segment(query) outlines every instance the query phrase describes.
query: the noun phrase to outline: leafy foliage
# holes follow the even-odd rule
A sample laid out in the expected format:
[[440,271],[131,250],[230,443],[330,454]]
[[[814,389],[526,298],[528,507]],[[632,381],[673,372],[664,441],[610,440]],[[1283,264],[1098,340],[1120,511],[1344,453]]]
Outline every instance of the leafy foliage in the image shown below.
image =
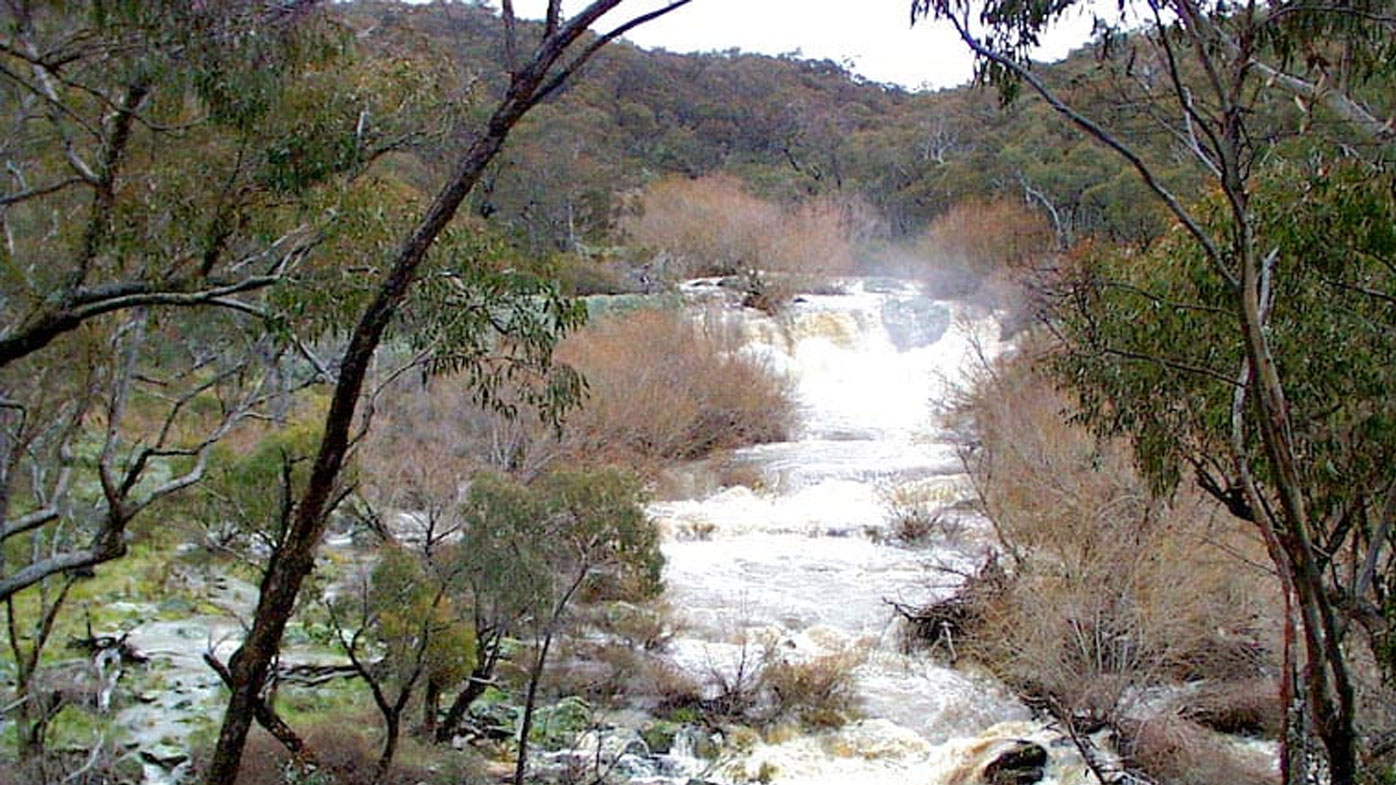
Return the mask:
[[[1288,399],[1309,471],[1307,501],[1317,515],[1340,527],[1328,533],[1341,538],[1352,521],[1339,524],[1347,515],[1376,514],[1390,490],[1385,470],[1396,449],[1395,415],[1388,392],[1396,378],[1383,358],[1390,345],[1396,252],[1389,216],[1394,208],[1390,175],[1374,173],[1355,163],[1307,167],[1276,165],[1259,182],[1258,229],[1273,248],[1273,304],[1269,321],[1277,362],[1288,380]],[[1235,382],[1241,359],[1229,297],[1195,243],[1177,231],[1143,255],[1096,247],[1087,252],[1064,294],[1073,307],[1061,309],[1063,334],[1077,350],[1057,358],[1057,373],[1083,394],[1083,417],[1110,434],[1129,434],[1135,442],[1137,460],[1160,492],[1174,488],[1188,465],[1228,475],[1229,467],[1207,462],[1228,450]],[[1247,439],[1266,483],[1275,481],[1259,453],[1255,433]],[[1215,206],[1204,211],[1213,221],[1225,222],[1224,213]]]

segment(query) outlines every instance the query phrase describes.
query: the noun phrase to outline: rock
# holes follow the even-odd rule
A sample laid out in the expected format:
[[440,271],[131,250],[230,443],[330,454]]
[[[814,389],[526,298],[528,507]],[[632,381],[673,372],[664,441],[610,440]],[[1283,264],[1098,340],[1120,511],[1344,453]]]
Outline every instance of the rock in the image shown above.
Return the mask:
[[172,745],[160,745],[150,749],[144,749],[139,752],[140,758],[145,762],[167,770],[172,770],[189,759],[186,752]]
[[934,344],[942,338],[949,328],[951,321],[950,309],[944,304],[925,297],[911,300],[888,300],[883,308],[882,321],[890,339],[899,351]]
[[983,780],[986,785],[1031,785],[1042,780],[1048,759],[1048,751],[1039,744],[1024,740],[1016,740],[1010,748],[1001,753],[983,769]]
[[661,720],[641,729],[640,733],[652,754],[668,754],[672,749],[675,737],[682,726],[675,723]]
[[576,747],[585,753],[588,758],[608,762],[615,762],[627,756],[639,759],[650,758],[651,752],[642,734],[636,730],[624,728],[618,728],[597,732],[593,731],[583,734],[576,742]]

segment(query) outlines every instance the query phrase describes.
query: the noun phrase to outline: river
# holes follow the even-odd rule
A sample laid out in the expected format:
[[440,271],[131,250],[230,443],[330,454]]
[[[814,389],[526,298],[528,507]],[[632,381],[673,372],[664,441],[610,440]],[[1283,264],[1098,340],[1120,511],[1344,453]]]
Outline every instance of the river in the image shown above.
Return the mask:
[[[684,289],[694,317],[740,335],[741,351],[758,358],[790,381],[798,411],[790,441],[741,449],[720,463],[688,466],[672,482],[690,497],[654,503],[649,510],[665,532],[667,596],[684,624],[669,654],[684,672],[728,679],[759,645],[790,662],[843,653],[855,663],[859,719],[840,729],[795,735],[757,744],[705,778],[717,781],[766,780],[797,785],[976,782],[984,765],[1017,740],[1036,741],[1051,752],[1043,783],[1084,783],[1086,775],[1076,752],[991,679],[947,667],[922,653],[907,655],[888,599],[914,604],[951,593],[961,576],[977,567],[991,546],[984,523],[960,503],[969,493],[953,442],[937,417],[972,367],[1000,350],[998,325],[990,313],[957,303],[932,301],[910,282],[858,279],[840,283],[841,294],[803,295],[777,318],[731,305],[709,281],[690,282]],[[900,497],[941,504],[952,534],[909,546],[887,536],[889,499]]]

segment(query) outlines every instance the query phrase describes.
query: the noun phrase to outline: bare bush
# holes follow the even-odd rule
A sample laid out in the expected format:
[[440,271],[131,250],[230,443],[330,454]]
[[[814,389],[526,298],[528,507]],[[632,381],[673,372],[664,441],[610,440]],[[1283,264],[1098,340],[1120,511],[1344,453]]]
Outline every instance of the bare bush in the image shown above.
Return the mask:
[[709,661],[705,678],[707,696],[686,708],[695,708],[710,722],[737,722],[769,727],[792,721],[809,728],[828,728],[842,726],[856,714],[858,699],[855,670],[862,660],[856,651],[843,651],[806,658],[787,651],[772,635],[743,632],[737,636],[737,646],[724,657]]
[[[353,724],[341,721],[336,723],[326,722],[310,730],[307,736],[308,746],[316,751],[317,767],[312,771],[299,771],[283,747],[269,735],[258,729],[249,734],[247,750],[236,780],[237,785],[283,785],[294,782],[325,782],[337,785],[431,785],[464,782],[442,765],[447,758],[461,756],[456,751],[441,751],[432,765],[396,764],[383,778],[375,778],[375,762],[378,756],[372,740],[361,734]],[[202,768],[202,755],[196,756],[195,769]]]
[[821,198],[794,205],[779,205],[754,196],[734,176],[717,175],[696,179],[670,177],[651,184],[637,200],[621,226],[633,242],[659,253],[671,262],[667,274],[671,279],[709,275],[746,275],[755,299],[773,300],[790,288],[788,274],[824,275],[849,273],[854,267],[854,242],[868,233],[871,221],[869,208],[854,201]]
[[[1140,701],[1147,689],[1203,677],[1218,683],[1249,683],[1276,668],[1277,589],[1264,564],[1263,544],[1196,492],[1185,489],[1169,500],[1155,498],[1135,471],[1123,446],[1099,439],[1063,419],[1070,405],[1038,377],[1025,353],[989,368],[960,411],[973,447],[963,454],[978,495],[1007,555],[1005,588],[977,607],[972,624],[958,644],[1020,690],[1041,698],[1068,720],[1083,725],[1139,723],[1154,711]],[[1150,728],[1141,738],[1163,758],[1187,744],[1170,745]],[[1171,773],[1166,781],[1183,782]]]
[[842,726],[849,719],[857,704],[857,695],[853,672],[858,659],[849,652],[822,656],[806,662],[777,662],[767,667],[764,672],[763,685],[769,692],[772,702],[771,712],[774,717],[796,719],[805,726],[821,728]]
[[1141,772],[1154,781],[1171,785],[1263,785],[1275,781],[1267,756],[1239,756],[1225,737],[1178,716],[1166,713],[1141,722],[1123,722],[1122,745],[1126,761],[1130,768]]
[[938,483],[917,482],[889,485],[878,488],[878,494],[888,526],[887,536],[906,545],[926,544],[938,536],[954,543],[962,532],[963,521],[948,512],[947,508],[954,499],[946,485]]
[[741,338],[715,319],[696,321],[677,310],[642,309],[603,317],[564,340],[557,357],[585,374],[589,390],[583,407],[569,415],[560,440],[556,432],[525,413],[512,420],[480,407],[460,378],[445,376],[422,381],[404,376],[378,396],[371,447],[361,452],[362,489],[379,507],[419,512],[420,525],[443,537],[450,532],[446,516],[459,500],[457,491],[474,471],[490,467],[528,480],[557,465],[625,464],[650,473],[666,460],[700,458],[714,451],[785,438],[794,412],[788,386],[765,365],[740,351]]
[[695,458],[716,450],[785,438],[793,409],[786,385],[761,363],[738,352],[737,338],[712,325],[695,322],[677,311],[640,310],[601,321],[568,338],[559,352],[562,359],[580,369],[588,380],[590,395],[584,408],[570,419],[565,443],[570,454],[652,466],[656,461]]
[[1221,733],[1276,738],[1280,732],[1282,709],[1272,679],[1256,678],[1242,681],[1202,682],[1193,690],[1173,701],[1177,714],[1197,724]]
[[932,292],[941,296],[955,296],[973,293],[988,281],[1005,278],[1008,271],[1052,250],[1053,230],[1042,217],[1019,201],[970,199],[956,204],[933,221],[916,242],[913,255],[920,269],[906,271],[923,279]]

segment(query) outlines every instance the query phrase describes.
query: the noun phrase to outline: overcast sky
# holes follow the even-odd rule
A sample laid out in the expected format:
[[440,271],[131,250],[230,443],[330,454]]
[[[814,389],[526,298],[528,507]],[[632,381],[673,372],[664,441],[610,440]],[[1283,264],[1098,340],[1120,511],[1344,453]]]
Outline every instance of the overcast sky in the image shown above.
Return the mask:
[[[746,51],[777,55],[798,50],[805,58],[834,60],[871,81],[898,84],[909,89],[950,87],[965,83],[971,76],[971,57],[951,31],[938,24],[922,21],[912,28],[909,15],[910,0],[694,0],[690,4],[633,31],[627,38],[645,48],[661,47],[675,52],[722,51],[735,47]],[[1056,37],[1062,43],[1044,48],[1041,59],[1057,60],[1085,38],[1090,25],[1083,21],[1074,33]],[[546,0],[514,0],[520,16],[541,16]],[[628,0],[616,12],[640,12],[659,5],[658,0]],[[575,0],[564,3],[564,11],[571,11],[583,4]]]

